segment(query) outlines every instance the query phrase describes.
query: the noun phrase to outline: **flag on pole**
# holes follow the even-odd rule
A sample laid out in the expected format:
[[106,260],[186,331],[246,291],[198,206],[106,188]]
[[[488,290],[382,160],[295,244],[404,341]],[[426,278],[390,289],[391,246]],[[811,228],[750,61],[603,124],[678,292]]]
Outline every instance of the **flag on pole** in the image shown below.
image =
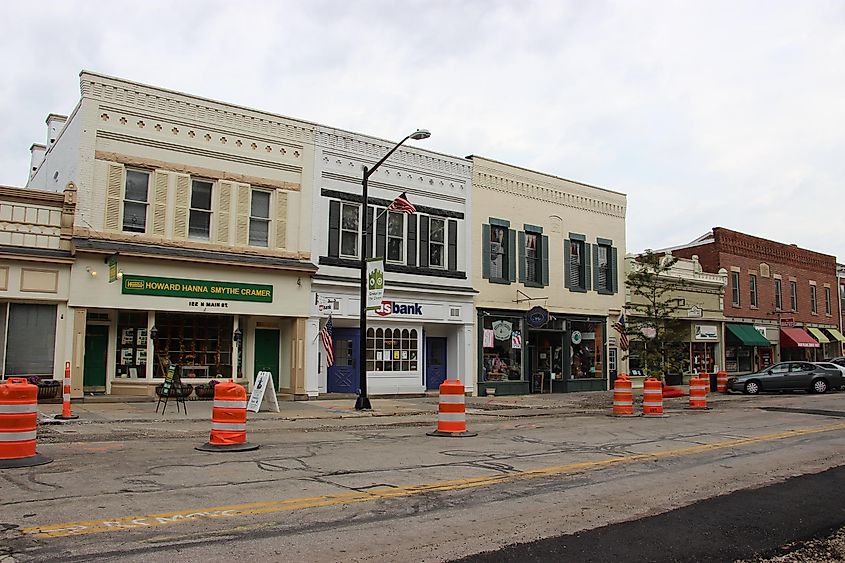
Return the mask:
[[620,337],[620,348],[624,351],[628,350],[629,345],[629,341],[628,337],[626,333],[626,323],[625,319],[624,310],[622,310],[617,321],[613,324],[613,328],[619,333]]
[[407,199],[405,191],[395,199],[394,199],[392,203],[387,207],[387,211],[395,211],[408,214],[414,214],[416,210],[415,206]]
[[331,314],[320,331],[320,336],[326,355],[327,367],[331,367],[334,361],[333,340],[333,329]]

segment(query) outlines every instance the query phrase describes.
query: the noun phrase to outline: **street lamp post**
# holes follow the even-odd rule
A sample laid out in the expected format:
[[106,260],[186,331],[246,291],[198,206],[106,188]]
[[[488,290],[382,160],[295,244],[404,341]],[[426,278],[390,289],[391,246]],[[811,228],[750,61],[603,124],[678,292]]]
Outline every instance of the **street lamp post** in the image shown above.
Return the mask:
[[356,401],[355,410],[368,410],[372,408],[367,393],[367,368],[366,364],[367,324],[367,265],[366,250],[368,246],[367,226],[366,222],[368,202],[368,179],[407,139],[421,140],[430,137],[430,131],[423,129],[419,129],[408,135],[398,143],[371,168],[363,166],[362,193],[362,238],[360,268],[360,289],[359,356],[359,394]]

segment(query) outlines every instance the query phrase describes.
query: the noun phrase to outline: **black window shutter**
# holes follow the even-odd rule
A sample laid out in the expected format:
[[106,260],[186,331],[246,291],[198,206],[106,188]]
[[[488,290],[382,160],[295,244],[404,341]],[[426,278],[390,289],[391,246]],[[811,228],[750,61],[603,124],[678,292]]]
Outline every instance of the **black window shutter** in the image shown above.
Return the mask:
[[417,260],[417,217],[414,213],[407,216],[408,223],[407,232],[408,239],[407,240],[407,260],[406,262],[408,266],[416,266]]
[[615,294],[619,291],[618,273],[618,268],[617,247],[611,247],[610,252],[610,261],[611,261],[609,274],[610,278],[610,284],[611,292]]
[[591,288],[591,264],[592,264],[591,260],[590,243],[582,242],[583,255],[584,283],[583,289],[589,291]]
[[448,269],[451,271],[457,271],[457,256],[458,252],[457,237],[457,220],[449,220],[448,225],[448,250],[449,254],[448,259]]
[[593,278],[592,278],[594,290],[599,291],[606,289],[601,287],[600,288],[599,277],[598,252],[598,245],[592,245],[592,268]]
[[549,286],[549,240],[547,235],[542,235],[540,238],[540,257],[542,266],[541,275],[541,282],[544,287]]
[[482,275],[483,279],[490,279],[491,259],[491,226],[488,224],[482,224]]
[[385,212],[378,218],[376,228],[376,257],[386,257],[386,237],[387,213]]
[[525,283],[527,274],[526,269],[527,264],[526,247],[526,237],[524,231],[518,231],[518,240],[517,247],[518,245],[519,264],[518,268],[519,280],[521,283]]
[[339,257],[340,229],[340,201],[329,201],[329,229],[328,252],[328,256],[333,257]]
[[571,254],[571,241],[568,239],[564,239],[564,288],[571,288],[572,284],[571,275],[571,263],[572,259]]
[[426,214],[420,217],[419,234],[420,241],[419,250],[419,263],[420,267],[429,267],[429,261],[428,247],[429,239],[429,218]]
[[367,211],[365,227],[367,232],[368,246],[366,250],[365,255],[367,258],[371,258],[373,256],[372,251],[374,241],[373,224],[374,210],[373,206],[367,206]]
[[516,261],[517,263],[516,244],[517,239],[516,230],[510,229],[507,231],[508,237],[508,249],[507,254],[508,276],[509,281],[514,282],[516,281]]

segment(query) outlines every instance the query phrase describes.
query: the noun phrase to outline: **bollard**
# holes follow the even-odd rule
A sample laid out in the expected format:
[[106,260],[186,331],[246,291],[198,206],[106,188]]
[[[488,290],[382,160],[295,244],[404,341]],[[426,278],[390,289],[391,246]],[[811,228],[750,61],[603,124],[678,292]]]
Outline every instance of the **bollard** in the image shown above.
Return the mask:
[[465,389],[463,383],[459,380],[447,380],[439,386],[439,401],[437,430],[426,433],[430,436],[455,437],[472,437],[478,434],[466,431],[465,398]]
[[722,393],[727,393],[728,374],[724,371],[718,371],[717,374],[717,392]]
[[209,442],[195,448],[200,451],[213,452],[238,452],[249,451],[258,449],[259,445],[249,444],[246,440],[246,392],[243,387],[230,381],[215,385],[212,415],[212,428]]
[[613,416],[618,417],[627,417],[634,416],[633,411],[633,402],[632,383],[627,374],[621,372],[618,377],[614,382],[613,407]]
[[14,468],[35,466],[50,463],[51,459],[36,452],[38,411],[37,404],[38,387],[28,383],[25,378],[10,378],[6,383],[0,383],[0,469]]
[[71,379],[70,362],[65,362],[65,369],[63,385],[63,406],[61,415],[56,415],[55,418],[61,420],[70,420],[80,418],[76,415],[73,415],[71,409]]
[[689,385],[689,404],[687,408],[695,410],[707,410],[707,389],[710,385],[709,374],[702,374],[707,377],[695,377],[690,380]]
[[648,378],[644,380],[643,395],[643,416],[648,417],[661,417],[665,416],[663,410],[663,393],[661,381],[654,378]]

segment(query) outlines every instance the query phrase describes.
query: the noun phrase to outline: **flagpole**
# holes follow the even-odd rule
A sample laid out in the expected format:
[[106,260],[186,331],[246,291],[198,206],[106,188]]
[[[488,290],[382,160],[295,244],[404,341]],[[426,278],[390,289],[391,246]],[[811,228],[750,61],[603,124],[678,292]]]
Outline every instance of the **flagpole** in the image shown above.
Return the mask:
[[409,139],[420,140],[430,137],[430,131],[418,129],[404,138],[398,143],[371,168],[363,166],[362,191],[362,216],[364,220],[360,222],[363,227],[362,232],[362,242],[360,254],[360,283],[359,332],[359,391],[355,406],[355,410],[372,410],[371,404],[367,392],[367,361],[366,357],[367,341],[367,260],[368,239],[366,219],[368,204],[368,179],[399,147]]

